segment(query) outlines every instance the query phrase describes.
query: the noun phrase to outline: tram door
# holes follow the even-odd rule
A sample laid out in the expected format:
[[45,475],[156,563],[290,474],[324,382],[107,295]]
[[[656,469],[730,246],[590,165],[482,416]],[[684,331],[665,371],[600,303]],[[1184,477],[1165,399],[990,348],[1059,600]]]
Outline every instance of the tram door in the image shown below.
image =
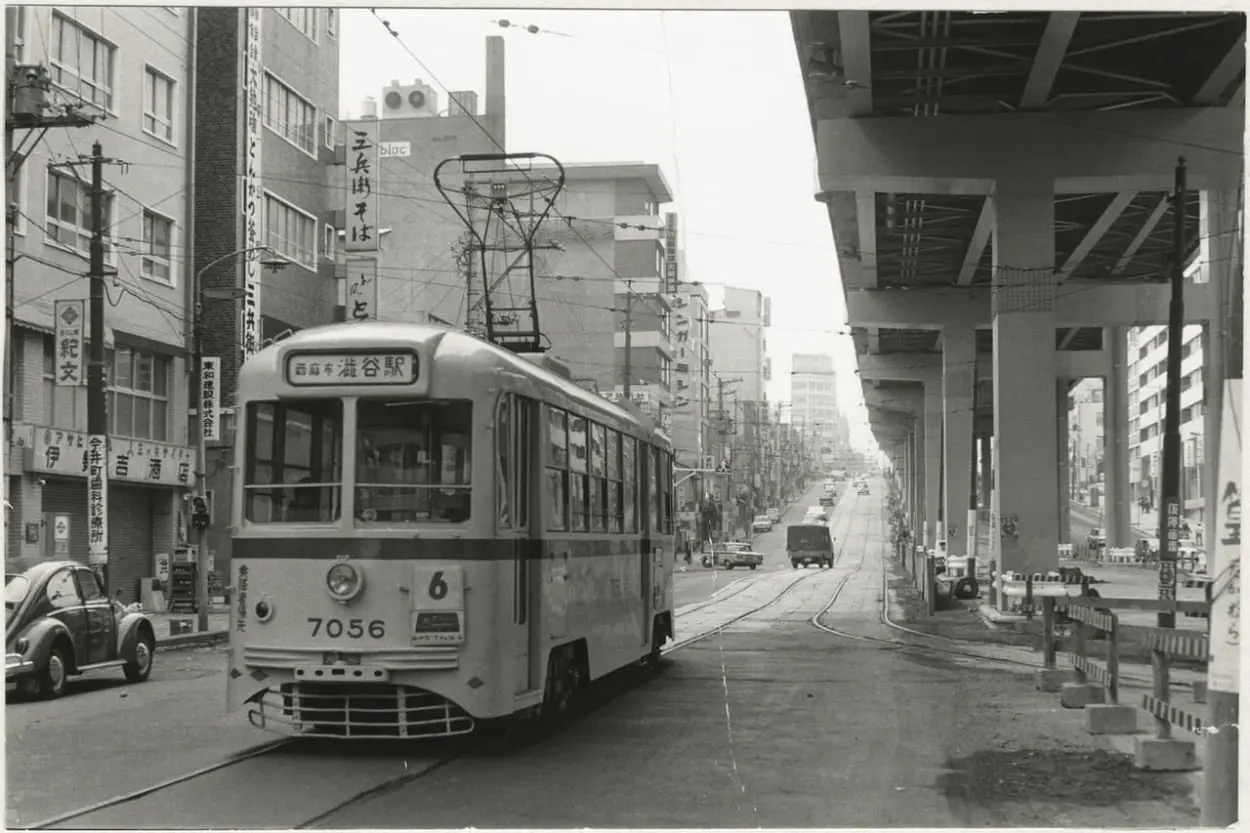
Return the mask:
[[653,618],[651,604],[655,549],[659,543],[656,527],[654,500],[652,494],[654,487],[654,450],[648,444],[639,442],[637,456],[637,478],[638,488],[636,499],[639,510],[639,532],[644,545],[638,557],[640,562],[641,625],[640,644],[649,644],[651,623]]
[[541,502],[529,499],[532,494],[541,494],[540,469],[533,461],[537,459],[536,402],[523,397],[507,394],[500,398],[496,420],[497,460],[497,531],[500,537],[510,541],[513,626],[511,643],[514,649],[515,694],[540,689],[541,654],[541,554]]

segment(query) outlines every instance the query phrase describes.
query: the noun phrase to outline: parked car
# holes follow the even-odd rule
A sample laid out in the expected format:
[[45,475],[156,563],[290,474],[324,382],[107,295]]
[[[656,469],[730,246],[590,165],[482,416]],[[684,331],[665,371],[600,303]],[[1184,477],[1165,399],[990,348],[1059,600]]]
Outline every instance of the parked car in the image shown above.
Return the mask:
[[1086,542],[1087,546],[1091,549],[1099,549],[1106,546],[1106,539],[1105,530],[1101,528],[1092,528],[1087,535]]
[[757,516],[753,519],[752,532],[767,532],[771,531],[773,524],[772,520],[766,514]]
[[710,563],[705,558],[705,566],[720,566],[729,570],[742,566],[754,570],[763,562],[763,554],[751,549],[750,545],[744,542],[728,542],[716,544],[713,548]]
[[108,599],[94,571],[74,561],[41,562],[20,574],[9,576],[5,586],[6,634],[6,682],[16,681],[20,692],[50,700],[63,694],[68,677],[104,668],[120,668],[129,682],[143,682],[151,673],[156,644],[153,625],[145,614],[125,608]]
[[781,518],[781,513],[779,509],[775,507],[771,507],[766,510],[766,513],[769,518],[774,524],[780,522]]

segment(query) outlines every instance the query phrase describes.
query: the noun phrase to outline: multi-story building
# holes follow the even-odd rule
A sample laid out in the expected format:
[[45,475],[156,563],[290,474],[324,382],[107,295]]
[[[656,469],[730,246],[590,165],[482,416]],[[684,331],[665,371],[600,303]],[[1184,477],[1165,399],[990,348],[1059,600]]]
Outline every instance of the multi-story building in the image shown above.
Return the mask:
[[805,432],[811,454],[826,470],[836,466],[839,457],[849,450],[849,433],[846,421],[839,409],[836,388],[836,373],[832,357],[824,354],[807,354],[797,353],[792,355],[791,382],[791,420]]
[[[339,148],[346,152],[346,130],[362,129],[370,142],[377,141],[376,203],[379,251],[362,256],[377,262],[369,271],[377,277],[364,309],[345,309],[343,317],[416,322],[430,321],[464,327],[469,319],[468,298],[481,299],[481,269],[471,270],[465,257],[470,257],[468,228],[436,187],[434,176],[439,164],[462,154],[500,154],[506,147],[505,39],[492,35],[486,38],[484,108],[476,91],[452,91],[443,102],[438,90],[418,79],[404,85],[395,79],[376,96],[364,100],[360,118],[344,122]],[[345,241],[347,187],[356,164],[344,152],[334,175],[341,199],[337,219],[339,241]],[[465,175],[460,165],[449,161],[438,174],[453,200],[468,216],[463,193]],[[348,255],[340,247],[336,257],[340,264],[339,299],[346,307],[349,293],[348,274],[355,276],[360,269],[348,269]]]
[[[1135,512],[1149,515],[1140,522],[1149,530],[1158,525],[1149,514],[1157,510],[1161,486],[1162,440],[1165,429],[1168,327],[1159,325],[1131,328],[1127,334],[1129,426],[1129,461]],[[1182,475],[1181,498],[1186,518],[1192,523],[1204,522],[1204,424],[1203,345],[1201,325],[1188,325],[1183,329],[1180,402],[1181,410]]]
[[1101,508],[1105,495],[1102,486],[1104,479],[1104,412],[1102,382],[1101,378],[1087,378],[1081,380],[1072,390],[1068,398],[1069,423],[1068,438],[1068,483],[1071,497]]
[[[220,358],[219,384],[223,413],[217,441],[209,441],[206,465],[208,487],[214,495],[228,495],[231,479],[235,378],[241,359],[263,345],[299,329],[341,320],[335,262],[336,220],[345,203],[344,168],[337,166],[339,47],[338,14],[336,8],[201,7],[198,14],[195,84],[194,246],[187,254],[201,276],[204,356]],[[212,570],[228,571],[230,541],[223,509],[215,510],[209,536]],[[292,476],[302,465],[283,448],[274,447],[272,465]],[[262,246],[277,254],[266,266],[244,252]],[[297,432],[286,432],[294,456]]]
[[[208,470],[210,488],[225,496],[231,458],[216,444],[204,465],[192,448],[189,344],[199,300],[206,355],[220,359],[219,390],[228,415],[242,353],[287,330],[335,320],[334,268],[322,243],[335,206],[328,183],[338,99],[337,10],[182,7],[28,7],[7,9],[9,51],[15,64],[47,68],[42,114],[82,116],[90,127],[52,127],[9,182],[17,204],[10,277],[14,337],[6,404],[10,449],[6,485],[6,557],[11,569],[54,556],[104,564],[109,593],[136,600],[141,577],[159,575],[187,539],[185,498],[199,471]],[[97,140],[105,157],[103,208],[107,301],[104,333],[89,331],[87,266],[93,222],[88,168],[63,166],[89,152]],[[101,486],[88,487],[87,387],[83,357],[96,336],[106,347],[108,448],[103,458],[107,499],[100,501]],[[224,508],[215,513],[213,548],[225,556]],[[283,268],[262,273],[256,257],[267,246],[273,250],[270,266]],[[227,417],[217,439],[229,442],[232,420]],[[225,570],[222,558],[209,568]]]

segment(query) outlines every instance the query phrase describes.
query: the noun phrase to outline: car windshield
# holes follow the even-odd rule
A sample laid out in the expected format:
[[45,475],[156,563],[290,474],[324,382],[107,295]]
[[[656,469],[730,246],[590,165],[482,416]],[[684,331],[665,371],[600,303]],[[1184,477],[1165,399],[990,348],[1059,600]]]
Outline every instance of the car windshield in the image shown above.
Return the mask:
[[5,605],[6,611],[14,610],[26,597],[30,588],[30,581],[23,575],[8,575],[6,579],[5,592]]

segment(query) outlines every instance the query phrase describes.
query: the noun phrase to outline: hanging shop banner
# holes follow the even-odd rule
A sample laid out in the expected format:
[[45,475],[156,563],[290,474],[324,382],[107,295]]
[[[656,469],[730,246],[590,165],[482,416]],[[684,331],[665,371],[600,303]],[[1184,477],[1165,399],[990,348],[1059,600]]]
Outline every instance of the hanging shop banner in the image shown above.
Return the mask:
[[672,294],[677,292],[679,279],[677,254],[678,240],[677,213],[666,213],[665,238],[665,293]]
[[55,327],[55,386],[81,386],[86,384],[85,359],[85,302],[81,300],[57,300],[54,305]]
[[378,295],[377,260],[370,258],[349,258],[346,263],[346,285],[345,308],[346,321],[355,321],[376,320],[378,316]]
[[201,424],[201,430],[205,441],[220,441],[220,357],[203,357],[201,366],[199,417]]
[[378,176],[379,164],[378,119],[347,122],[346,189],[346,218],[347,228],[345,247],[346,252],[378,252]]
[[88,563],[92,565],[105,565],[109,562],[107,504],[108,480],[106,462],[107,436],[98,434],[89,436],[83,458],[86,468],[88,492]]
[[[190,486],[195,453],[191,448],[156,442],[112,437],[108,444],[106,478],[152,485]],[[33,430],[32,453],[28,470],[42,473],[76,477],[90,477],[91,434],[37,426]]]
[[1242,450],[1240,439],[1242,427],[1242,379],[1225,380],[1223,409],[1220,425],[1220,434],[1217,503],[1215,517],[1213,557],[1208,573],[1214,577],[1209,618],[1209,647],[1208,684],[1210,689],[1231,693],[1239,692],[1240,610],[1240,497]]
[[[242,193],[244,247],[249,249],[264,245],[263,222],[264,199],[261,170],[263,125],[263,98],[264,88],[261,58],[261,7],[249,7],[246,12],[245,68],[245,110],[244,171]],[[261,264],[259,258],[247,257],[243,260],[244,278],[244,292],[240,340],[244,359],[260,351],[262,337],[261,316]]]

